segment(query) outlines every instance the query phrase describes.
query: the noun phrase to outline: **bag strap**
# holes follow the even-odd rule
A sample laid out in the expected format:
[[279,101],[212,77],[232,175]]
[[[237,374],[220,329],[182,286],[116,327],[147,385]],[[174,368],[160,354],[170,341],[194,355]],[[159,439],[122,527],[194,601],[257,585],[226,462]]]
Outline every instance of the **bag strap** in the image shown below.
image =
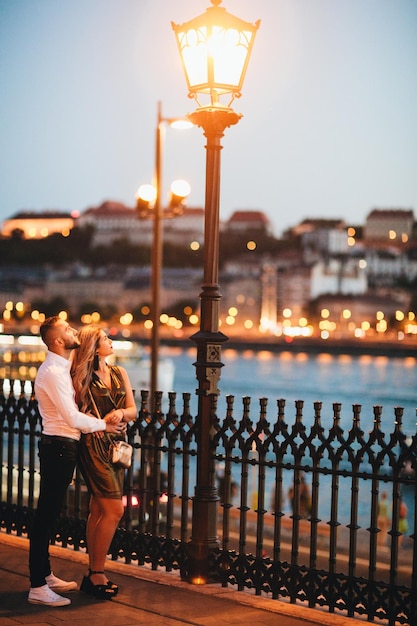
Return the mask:
[[97,406],[90,388],[88,390],[90,398],[94,412],[95,412],[98,419],[102,419],[102,418],[98,410]]
[[[103,419],[100,415],[99,411],[90,388],[88,390],[93,409],[96,414],[97,418],[102,420]],[[112,440],[108,433],[104,430],[105,431],[102,431],[104,435],[111,444]]]

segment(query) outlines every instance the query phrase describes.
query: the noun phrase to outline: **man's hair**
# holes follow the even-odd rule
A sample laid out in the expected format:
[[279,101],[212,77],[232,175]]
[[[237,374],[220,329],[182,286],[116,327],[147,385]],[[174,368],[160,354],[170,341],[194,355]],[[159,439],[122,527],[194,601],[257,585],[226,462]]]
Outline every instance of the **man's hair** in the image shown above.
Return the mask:
[[59,316],[55,315],[48,318],[44,321],[40,327],[40,334],[43,341],[47,346],[48,344],[48,337],[49,331],[53,328],[54,328],[57,323],[61,319]]

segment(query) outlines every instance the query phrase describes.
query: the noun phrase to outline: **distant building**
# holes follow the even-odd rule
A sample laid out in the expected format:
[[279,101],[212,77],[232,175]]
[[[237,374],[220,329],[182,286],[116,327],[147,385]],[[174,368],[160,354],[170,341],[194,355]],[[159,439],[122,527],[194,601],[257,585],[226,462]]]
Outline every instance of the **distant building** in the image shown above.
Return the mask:
[[[119,269],[93,271],[82,267],[74,269],[51,270],[42,281],[31,281],[21,285],[18,293],[19,299],[30,307],[32,302],[38,300],[49,301],[59,297],[65,300],[69,308],[69,312],[72,317],[76,316],[81,305],[87,303],[93,303],[99,306],[106,306],[110,302],[114,302],[118,311],[123,312],[131,311],[145,302],[149,303],[151,298],[151,273],[149,268],[132,268],[126,271],[126,279],[121,281]],[[199,291],[201,280],[201,269],[165,269],[162,275],[161,284],[160,302],[162,309],[171,307],[178,302],[187,301],[197,308]],[[0,289],[0,307],[5,305],[8,300],[15,300],[17,295],[16,291],[12,292]]]
[[225,269],[221,271],[220,280],[222,297],[220,303],[220,316],[224,321],[228,316],[231,308],[236,309],[237,313],[236,318],[236,323],[221,328],[227,336],[244,332],[243,324],[250,320],[253,324],[254,329],[258,329],[260,321],[262,297],[261,268],[256,264],[242,262],[244,263],[228,263]]
[[374,246],[379,245],[397,247],[408,242],[412,236],[414,223],[414,215],[413,210],[399,209],[374,209],[368,214],[364,229],[364,239],[366,244]]
[[352,297],[346,295],[336,294],[324,294],[315,301],[315,308],[317,316],[322,309],[327,309],[331,312],[329,320],[339,322],[343,319],[343,312],[347,309],[350,313],[349,321],[360,327],[363,322],[367,322],[374,326],[376,322],[376,316],[378,312],[382,312],[386,321],[394,316],[396,310],[400,308],[404,311],[409,310],[410,302],[409,296],[403,292],[397,293],[390,291],[388,293],[374,294],[364,294]]
[[185,207],[183,213],[173,218],[163,219],[163,240],[175,244],[181,244],[188,245],[193,241],[198,241],[202,246],[204,237],[204,220],[205,212],[203,208],[199,208]]
[[398,284],[399,279],[411,282],[417,279],[417,250],[414,246],[401,251],[393,249],[368,249],[366,253],[366,269],[368,277],[370,281],[381,286],[394,286]]
[[324,294],[338,294],[342,296],[356,297],[367,292],[367,281],[366,272],[360,268],[358,260],[354,258],[330,258],[325,261],[321,260],[314,263],[308,263],[300,262],[289,267],[281,266],[278,270],[277,280],[278,318],[282,313],[283,309],[287,308],[291,309],[294,315],[304,314],[308,307],[309,302]]
[[277,276],[277,311],[278,319],[281,319],[284,309],[291,309],[294,316],[304,314],[311,298],[310,292],[311,286],[311,267],[304,263],[296,264],[291,267],[279,268]]
[[346,223],[342,220],[304,220],[304,228],[300,229],[302,244],[306,261],[308,262],[318,258],[324,255],[343,255],[349,252],[347,229]]
[[150,220],[139,220],[135,209],[127,207],[121,203],[113,201],[105,201],[101,205],[87,209],[77,220],[77,226],[83,227],[88,226],[94,226],[93,245],[109,245],[117,239],[125,239],[134,243],[140,243],[144,245],[151,245],[152,239],[152,225]]
[[236,210],[224,224],[224,230],[229,232],[238,234],[247,232],[252,233],[260,232],[263,234],[272,235],[271,223],[266,215],[262,211],[254,210]]
[[328,219],[326,218],[306,218],[298,224],[290,228],[288,232],[293,236],[302,236],[308,233],[319,231],[326,231],[346,229],[346,222],[341,218]]
[[355,296],[360,294],[364,294],[367,290],[367,278],[365,270],[361,268],[358,259],[353,257],[349,258],[332,258],[325,261],[319,261],[312,267],[310,287],[310,298],[314,299],[323,294],[335,294]]
[[25,211],[21,211],[3,222],[1,233],[3,237],[10,237],[15,233],[21,233],[22,237],[26,239],[39,239],[44,238],[56,233],[59,233],[67,237],[74,226],[76,216],[68,212],[48,211],[39,212]]
[[[149,211],[149,219],[139,217],[135,209],[127,207],[122,203],[111,201],[107,201],[96,207],[87,209],[79,218],[76,224],[81,227],[88,225],[94,226],[93,245],[108,245],[118,239],[125,239],[134,244],[151,246],[153,239],[153,227],[152,210]],[[181,244],[186,244],[194,240],[203,243],[204,223],[204,209],[185,207],[183,214],[162,220],[163,241]]]

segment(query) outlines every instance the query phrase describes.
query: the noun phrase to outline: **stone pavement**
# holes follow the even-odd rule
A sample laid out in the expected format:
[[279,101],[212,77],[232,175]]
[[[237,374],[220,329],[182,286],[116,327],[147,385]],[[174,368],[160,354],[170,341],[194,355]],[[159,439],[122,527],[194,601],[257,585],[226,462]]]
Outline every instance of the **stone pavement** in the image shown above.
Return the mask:
[[[228,588],[224,589],[218,583],[195,586],[180,580],[178,574],[110,561],[106,564],[106,571],[111,574],[111,579],[120,586],[119,595],[112,601],[101,601],[78,591],[61,594],[71,598],[71,606],[48,608],[27,603],[28,585],[28,539],[0,533],[0,626],[16,626],[20,624],[42,626],[50,625],[121,626],[152,625],[173,626],[182,624],[216,626],[232,624],[236,626],[358,626],[363,621],[330,614],[318,609],[310,609]],[[87,554],[51,545],[52,564],[55,575],[65,579],[80,582],[87,569]]]

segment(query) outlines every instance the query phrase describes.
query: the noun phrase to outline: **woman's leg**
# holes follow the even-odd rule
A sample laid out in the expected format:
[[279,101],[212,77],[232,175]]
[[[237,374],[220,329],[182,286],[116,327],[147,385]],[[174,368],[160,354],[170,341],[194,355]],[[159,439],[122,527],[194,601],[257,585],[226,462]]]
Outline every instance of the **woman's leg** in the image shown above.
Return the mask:
[[[89,566],[91,571],[103,572],[105,568],[105,563],[110,545],[119,522],[123,514],[123,505],[121,499],[111,499],[92,496],[90,502],[90,513],[88,518],[86,531],[89,556]],[[96,585],[107,583],[107,578],[102,574],[93,574],[91,577],[91,582]]]

